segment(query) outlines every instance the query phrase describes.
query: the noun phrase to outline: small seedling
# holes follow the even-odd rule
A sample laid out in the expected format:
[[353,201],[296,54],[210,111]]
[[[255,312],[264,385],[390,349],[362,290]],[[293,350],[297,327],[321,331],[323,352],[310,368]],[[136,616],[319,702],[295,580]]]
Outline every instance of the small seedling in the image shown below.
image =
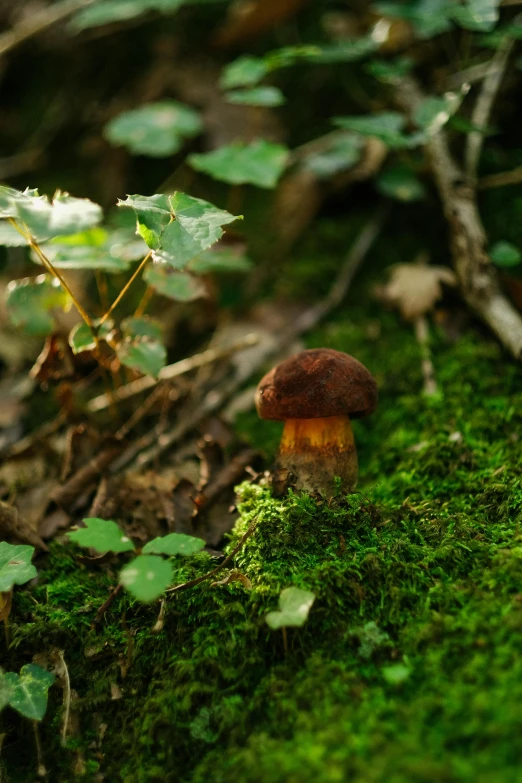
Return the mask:
[[283,590],[280,595],[279,600],[279,611],[273,611],[268,613],[265,619],[270,628],[275,629],[282,628],[285,653],[288,653],[288,648],[286,630],[287,627],[300,627],[305,623],[316,596],[313,592],[295,587],[291,587]]
[[4,623],[6,638],[8,642],[8,619],[10,612],[12,600],[12,593],[14,585],[23,585],[37,575],[36,568],[32,565],[31,560],[35,550],[33,546],[25,545],[13,545],[6,542],[0,542],[0,618]]
[[146,603],[154,601],[173,583],[174,570],[171,563],[159,556],[164,555],[171,557],[178,555],[188,556],[198,553],[206,544],[203,540],[189,535],[174,533],[153,539],[141,549],[137,549],[132,541],[113,521],[96,518],[83,519],[86,527],[69,533],[69,538],[80,545],[93,549],[100,553],[111,552],[134,552],[137,556],[120,571],[119,582],[139,601]]
[[27,664],[22,667],[19,674],[12,672],[0,672],[0,710],[9,705],[23,716],[32,720],[39,721],[44,717],[47,708],[48,690],[53,683],[55,678],[53,674],[35,664]]

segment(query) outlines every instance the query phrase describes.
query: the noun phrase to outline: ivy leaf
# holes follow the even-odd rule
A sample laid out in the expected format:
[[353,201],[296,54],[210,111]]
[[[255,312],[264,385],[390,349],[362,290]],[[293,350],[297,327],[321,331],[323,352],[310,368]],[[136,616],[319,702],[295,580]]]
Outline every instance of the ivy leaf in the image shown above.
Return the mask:
[[7,672],[4,676],[11,690],[9,704],[23,716],[33,720],[40,720],[44,717],[47,706],[48,690],[55,680],[54,675],[37,665],[33,664],[26,664],[20,671],[19,675],[13,672]]
[[265,188],[274,188],[286,165],[289,153],[286,147],[263,140],[259,140],[246,144],[236,142],[207,153],[190,155],[188,161],[192,167],[211,176],[216,179],[232,184],[250,184]]
[[201,539],[188,535],[177,533],[173,533],[162,537],[158,537],[152,540],[145,545],[141,551],[145,554],[155,554],[160,555],[162,554],[171,556],[178,555],[192,555],[200,551],[205,546],[205,542]]
[[520,264],[522,257],[521,252],[514,244],[502,240],[495,243],[491,248],[490,253],[490,257],[493,263],[497,266],[507,268],[516,266]]
[[353,133],[343,133],[333,141],[329,148],[319,153],[313,154],[307,157],[304,163],[304,167],[308,170],[312,171],[318,179],[326,179],[331,177],[341,171],[346,170],[352,167],[359,161],[364,144],[364,140],[359,136]]
[[46,336],[54,330],[54,320],[52,313],[55,309],[65,311],[70,308],[71,302],[69,295],[62,289],[58,280],[45,273],[36,277],[30,277],[11,281],[7,287],[6,306],[10,321],[30,336]]
[[71,32],[77,32],[86,29],[116,22],[125,22],[151,11],[157,11],[165,13],[174,12],[187,1],[185,0],[100,0],[87,8],[81,10],[74,16],[70,24]]
[[239,87],[250,87],[256,85],[266,76],[270,69],[268,65],[263,58],[248,56],[244,56],[235,60],[224,68],[219,82],[221,89],[228,90]]
[[15,584],[22,585],[37,576],[37,571],[31,561],[35,550],[33,546],[25,545],[12,545],[4,541],[0,543],[0,592],[6,592],[11,590]]
[[285,98],[281,90],[274,86],[261,86],[248,89],[240,89],[226,93],[226,98],[227,102],[235,104],[241,104],[255,106],[276,107],[282,105],[286,102]]
[[154,340],[161,341],[163,338],[163,330],[161,322],[146,316],[140,317],[129,317],[123,320],[121,324],[121,328],[124,335],[134,339],[144,337]]
[[453,92],[449,92],[440,97],[432,96],[423,99],[417,107],[413,116],[413,121],[429,135],[432,135],[445,125],[453,114],[458,110],[469,88],[466,84],[466,89],[462,90],[458,93]]
[[115,522],[98,518],[87,518],[83,520],[86,526],[75,531],[68,533],[69,538],[76,543],[84,547],[93,549],[100,553],[104,553],[110,551],[115,553],[135,550],[134,544],[118,526]]
[[397,165],[381,173],[376,180],[376,184],[377,188],[382,194],[404,202],[410,202],[417,201],[425,197],[426,193],[425,187],[415,174],[409,167],[402,165]]
[[[96,342],[93,333],[87,324],[82,321],[75,325],[69,334],[68,341],[72,350],[75,355],[87,351],[93,351],[96,347]],[[108,338],[114,326],[113,320],[107,319],[101,326],[98,331],[98,338],[101,340]],[[96,322],[93,323],[96,327]]]
[[315,600],[315,593],[295,587],[291,587],[283,590],[280,595],[279,600],[279,611],[269,612],[266,616],[266,621],[270,628],[275,629],[291,626],[302,626],[308,617],[309,612]]
[[165,366],[167,359],[167,352],[165,347],[161,342],[143,337],[126,338],[121,342],[116,351],[116,355],[122,364],[143,374],[157,378],[161,369]]
[[112,119],[104,128],[103,135],[113,145],[126,147],[131,153],[157,157],[166,157],[179,151],[182,147],[185,139],[198,135],[203,127],[199,114],[191,108],[172,99],[146,105],[130,111],[122,113]]
[[425,134],[421,132],[408,136],[402,132],[406,124],[406,119],[404,115],[398,112],[383,112],[378,114],[349,117],[342,117],[334,118],[333,123],[340,127],[366,136],[378,138],[389,147],[398,149],[415,146],[424,142],[426,138]]
[[144,280],[158,292],[162,295],[175,300],[184,302],[191,301],[206,296],[207,292],[205,286],[202,281],[190,273],[174,269],[165,263],[154,263],[146,268],[144,275]]
[[170,562],[154,555],[139,555],[120,572],[120,582],[134,597],[145,603],[153,601],[160,596],[173,581],[173,569]]
[[246,256],[243,244],[236,244],[232,245],[217,245],[191,260],[189,266],[189,270],[197,274],[205,274],[215,272],[219,273],[224,272],[241,273],[249,271],[252,267],[252,261]]
[[372,60],[365,65],[365,70],[377,79],[385,83],[394,83],[409,73],[413,69],[415,62],[412,58],[405,56],[392,61],[382,60]]

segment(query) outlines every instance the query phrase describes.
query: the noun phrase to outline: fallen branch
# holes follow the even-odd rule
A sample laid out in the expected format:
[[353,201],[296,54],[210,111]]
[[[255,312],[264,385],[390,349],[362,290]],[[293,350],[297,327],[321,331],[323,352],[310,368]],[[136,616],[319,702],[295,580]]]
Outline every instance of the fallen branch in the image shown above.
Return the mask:
[[82,9],[97,0],[62,0],[62,2],[47,6],[41,10],[33,12],[22,19],[16,27],[0,35],[0,56],[5,54],[28,39],[42,32],[57,23],[63,20],[75,12]]
[[214,477],[212,481],[208,482],[193,498],[197,513],[212,504],[219,494],[229,487],[237,483],[244,473],[246,468],[252,461],[257,456],[258,452],[251,448],[246,448],[238,454]]
[[[487,239],[477,207],[475,188],[466,182],[464,172],[452,157],[445,131],[441,129],[430,137],[426,145],[428,156],[451,232],[451,247],[455,269],[464,299],[471,308],[491,329],[501,342],[518,361],[522,360],[522,317],[503,294],[494,268],[486,251]],[[418,83],[411,77],[405,77],[401,81],[395,98],[409,113],[413,113],[424,97]]]

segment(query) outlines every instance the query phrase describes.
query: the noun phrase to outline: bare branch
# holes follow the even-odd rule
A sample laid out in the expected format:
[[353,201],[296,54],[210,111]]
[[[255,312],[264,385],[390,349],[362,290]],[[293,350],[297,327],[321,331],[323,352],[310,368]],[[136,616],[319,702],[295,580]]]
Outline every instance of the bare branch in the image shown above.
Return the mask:
[[40,11],[23,18],[18,25],[11,30],[0,35],[0,57],[26,40],[42,32],[57,23],[63,20],[75,12],[95,2],[95,0],[61,0],[63,1],[46,7]]

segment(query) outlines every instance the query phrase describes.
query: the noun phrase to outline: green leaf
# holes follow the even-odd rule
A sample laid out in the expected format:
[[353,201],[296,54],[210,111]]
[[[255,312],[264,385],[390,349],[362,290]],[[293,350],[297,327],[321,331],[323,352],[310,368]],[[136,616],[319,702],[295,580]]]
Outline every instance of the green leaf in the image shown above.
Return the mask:
[[406,124],[406,118],[400,112],[383,112],[370,115],[334,118],[333,123],[342,128],[359,133],[366,137],[374,137],[379,139],[389,147],[398,149],[415,146],[424,142],[426,138],[424,133],[411,134],[409,137],[402,132]]
[[306,61],[322,64],[330,64],[357,61],[376,51],[380,42],[371,35],[351,40],[344,40],[328,45],[317,47],[317,51],[302,54],[299,59]]
[[383,667],[382,672],[383,676],[387,683],[394,685],[398,685],[407,680],[411,673],[411,669],[407,666],[401,663],[397,663],[389,666]]
[[457,111],[468,88],[459,93],[449,92],[440,97],[433,96],[423,99],[417,107],[412,118],[415,124],[424,130],[428,135],[432,135],[445,125],[453,114]]
[[15,584],[22,585],[37,576],[37,571],[31,561],[35,550],[33,546],[25,545],[13,545],[4,541],[0,543],[0,592],[6,592],[11,590]]
[[73,234],[91,228],[99,223],[103,216],[101,207],[88,199],[75,198],[66,193],[57,193],[50,203],[46,197],[32,197],[17,201],[17,211],[16,220],[22,227],[26,226],[31,235],[39,241],[45,240],[60,235]]
[[119,200],[118,207],[129,207],[133,209],[136,215],[137,221],[137,232],[151,249],[159,246],[160,237],[164,229],[174,217],[168,195],[162,194],[156,194],[150,197],[138,195],[128,196],[125,201]]
[[124,339],[120,344],[116,350],[116,354],[121,363],[128,368],[136,370],[141,373],[157,378],[161,369],[165,366],[167,359],[167,352],[165,347],[161,342],[144,337],[138,337],[133,339],[129,338]]
[[58,280],[45,273],[36,277],[26,278],[11,281],[7,287],[6,306],[10,321],[28,335],[41,337],[52,333],[55,323],[52,314],[54,310],[65,311],[70,308],[71,302],[69,295],[62,289]]
[[522,257],[521,251],[514,245],[506,241],[501,240],[495,243],[491,248],[490,253],[490,257],[493,263],[497,266],[507,268],[516,266],[520,264]]
[[246,183],[265,188],[274,188],[288,161],[288,149],[282,145],[276,144],[259,139],[248,144],[237,142],[205,154],[194,154],[188,157],[188,161],[196,170],[201,171],[219,180],[232,184],[242,184]]
[[157,11],[165,13],[173,13],[187,0],[98,0],[98,2],[80,11],[75,15],[70,23],[70,32],[77,32],[89,28],[117,22],[125,22],[152,11]]
[[419,180],[415,174],[409,167],[402,165],[398,165],[382,172],[378,177],[376,181],[377,188],[382,194],[404,202],[408,202],[417,201],[425,197],[426,193],[425,187]]
[[140,317],[128,317],[121,322],[121,327],[123,334],[127,337],[134,339],[144,337],[159,341],[163,340],[163,327],[161,322],[146,316]]
[[248,87],[256,85],[266,76],[269,71],[269,67],[263,58],[248,56],[244,56],[235,60],[224,68],[219,82],[221,89],[228,90],[239,87]]
[[241,273],[249,271],[252,267],[252,261],[246,256],[242,245],[220,245],[218,244],[191,260],[189,264],[189,270],[197,274],[205,274],[215,272],[220,273],[222,272]]
[[203,126],[198,113],[189,107],[172,100],[158,101],[121,114],[112,119],[104,128],[103,134],[110,143],[116,146],[125,146],[132,154],[139,154],[155,157],[166,157],[179,151],[182,147],[185,139],[198,135],[201,131]]
[[487,32],[492,30],[496,25],[499,19],[499,8],[500,0],[467,0],[466,6],[456,5],[450,8],[449,14],[453,20],[463,28],[474,31],[482,31]]
[[248,89],[240,89],[227,93],[225,97],[228,103],[256,106],[276,107],[282,105],[286,102],[283,93],[279,88],[272,86],[261,86]]
[[270,628],[275,629],[291,626],[302,626],[308,617],[309,612],[315,600],[315,593],[295,587],[291,587],[283,590],[280,595],[279,600],[279,611],[269,612],[266,616],[266,621]]
[[6,218],[10,217],[14,218],[18,218],[18,204],[28,202],[29,204],[33,198],[40,198],[37,189],[27,189],[22,192],[6,186],[0,186],[0,218]]
[[[119,229],[110,231],[102,228],[94,228],[72,235],[55,237],[49,242],[41,245],[43,251],[56,268],[85,270],[94,269],[111,273],[118,273],[127,271],[131,262],[144,257],[148,250],[146,244],[131,231],[124,229]],[[36,253],[32,252],[32,260],[40,265],[41,261]]]
[[9,704],[23,716],[33,720],[40,720],[44,717],[47,706],[48,690],[55,680],[54,675],[37,665],[33,664],[26,664],[20,671],[19,675],[13,672],[7,672],[4,676],[11,690]]
[[372,60],[365,65],[365,70],[379,80],[385,83],[394,83],[409,73],[415,65],[413,58],[404,56],[391,61],[385,60]]
[[202,281],[190,273],[174,269],[165,263],[156,263],[147,267],[144,274],[144,280],[162,295],[177,301],[192,301],[207,295],[206,289]]
[[14,226],[4,219],[5,220],[0,220],[0,245],[12,247],[18,247],[27,245],[27,241],[24,237]]
[[307,157],[304,163],[304,167],[313,172],[319,179],[326,179],[331,177],[339,172],[353,167],[360,159],[362,150],[364,146],[364,142],[360,135],[352,133],[343,133],[333,141],[329,148],[319,153],[313,154]]
[[[96,342],[92,332],[88,325],[82,321],[75,325],[69,334],[68,341],[72,350],[75,355],[87,351],[93,351],[96,347]],[[101,340],[108,338],[114,326],[113,320],[107,319],[98,330],[98,338]],[[96,327],[96,322],[93,323]]]
[[453,4],[447,0],[418,0],[418,2],[403,3],[383,2],[375,4],[374,8],[384,16],[390,18],[401,18],[409,21],[420,38],[428,39],[452,29],[450,14]]
[[114,521],[105,520],[98,518],[87,518],[83,520],[86,526],[75,531],[68,533],[69,538],[76,543],[84,547],[93,549],[100,553],[104,553],[110,551],[115,553],[135,550],[134,544],[117,525]]
[[185,556],[192,555],[200,551],[205,545],[205,541],[201,539],[188,535],[177,533],[173,533],[162,537],[157,537],[146,544],[141,551],[145,554],[162,554],[171,556],[178,555],[183,555]]
[[9,705],[13,692],[13,690],[9,680],[6,676],[4,672],[0,670],[0,712],[7,706]]
[[132,595],[140,601],[147,603],[156,600],[173,582],[173,569],[170,562],[154,555],[139,555],[120,572],[120,582]]

